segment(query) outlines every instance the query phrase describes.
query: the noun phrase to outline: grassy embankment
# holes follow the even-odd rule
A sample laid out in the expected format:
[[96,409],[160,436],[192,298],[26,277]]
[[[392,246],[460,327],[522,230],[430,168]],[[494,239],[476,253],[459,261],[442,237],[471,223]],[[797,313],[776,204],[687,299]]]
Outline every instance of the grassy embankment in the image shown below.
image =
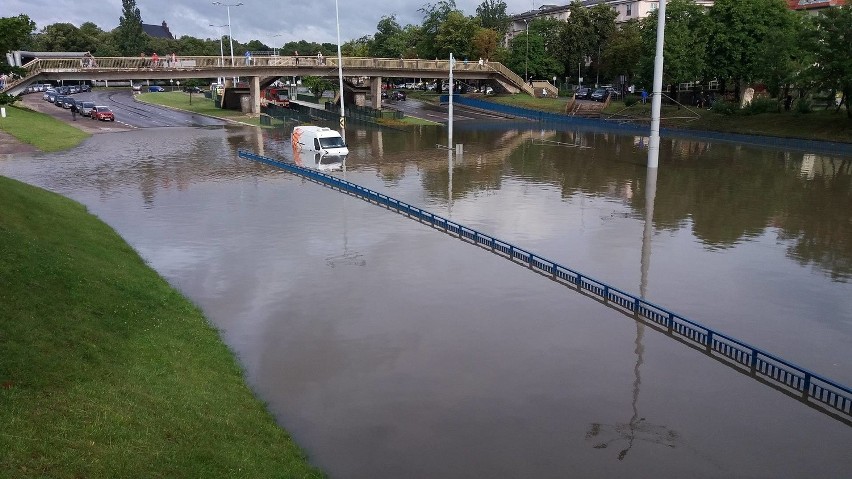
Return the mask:
[[[817,110],[810,113],[786,112],[773,112],[750,115],[741,113],[726,115],[709,110],[679,108],[672,106],[664,105],[661,114],[663,126],[689,129],[817,140],[843,142],[852,142],[852,122],[843,111],[836,113],[832,110]],[[495,95],[483,99],[503,104],[557,113],[564,113],[567,98],[534,98],[527,95]],[[644,104],[640,103],[627,108],[622,101],[613,101],[603,112],[604,117],[611,115],[622,115],[634,117],[646,122],[650,122],[650,103]]]
[[80,130],[48,115],[27,109],[14,106],[6,106],[7,118],[0,118],[0,129],[13,136],[24,143],[30,144],[45,152],[53,152],[73,148],[92,135]]
[[216,477],[311,478],[323,475],[308,465],[299,449],[247,387],[235,359],[199,310],[153,271],[112,229],[86,212],[85,207],[63,197],[0,176],[0,348],[0,477],[102,478],[125,477]]
[[[256,126],[261,126],[259,118],[254,118],[246,115],[239,111],[223,109],[216,107],[212,99],[205,98],[203,94],[192,94],[190,99],[190,94],[182,92],[160,92],[158,93],[142,93],[135,96],[138,100],[148,103],[160,105],[206,115],[240,122]],[[273,118],[271,126],[262,126],[265,127],[271,127],[280,126],[283,122]]]

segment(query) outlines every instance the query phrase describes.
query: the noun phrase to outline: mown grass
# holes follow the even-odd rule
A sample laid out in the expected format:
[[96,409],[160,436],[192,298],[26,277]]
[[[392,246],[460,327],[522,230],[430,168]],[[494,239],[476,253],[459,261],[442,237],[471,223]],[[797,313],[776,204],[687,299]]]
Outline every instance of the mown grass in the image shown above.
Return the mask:
[[0,176],[0,326],[0,477],[31,478],[201,477],[314,478],[323,475],[306,463],[303,454],[246,385],[233,356],[199,310],[154,272],[112,229],[86,212],[85,207],[63,197]]
[[69,125],[46,114],[15,106],[6,106],[7,118],[0,118],[0,129],[23,142],[34,146],[43,152],[53,152],[73,148],[92,135]]
[[[215,117],[237,121],[256,126],[261,126],[259,118],[248,116],[239,111],[223,109],[216,107],[212,99],[205,98],[203,94],[192,94],[190,104],[190,94],[182,92],[161,92],[157,93],[142,93],[137,95],[137,99],[144,102],[170,107]],[[283,122],[277,119],[272,119],[272,126],[263,125],[263,127],[273,127],[280,126]]]
[[[661,112],[662,126],[699,130],[827,141],[852,142],[852,121],[846,115],[845,111],[819,110],[806,114],[793,111],[773,112],[750,115],[742,113],[727,115],[717,113],[711,110],[679,107],[664,104]],[[557,98],[534,98],[527,95],[497,95],[480,98],[492,102],[554,113],[564,113],[568,99],[563,97]],[[602,113],[603,117],[614,115],[632,117],[640,121],[650,122],[650,102],[645,104],[638,103],[628,108],[622,101],[612,101]]]

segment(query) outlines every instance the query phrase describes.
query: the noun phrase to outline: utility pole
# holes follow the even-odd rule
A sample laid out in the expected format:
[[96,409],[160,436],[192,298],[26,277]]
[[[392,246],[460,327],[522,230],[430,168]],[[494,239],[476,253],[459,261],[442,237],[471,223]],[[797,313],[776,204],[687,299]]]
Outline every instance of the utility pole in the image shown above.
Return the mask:
[[652,98],[652,105],[651,128],[650,135],[647,168],[657,168],[659,161],[660,135],[660,119],[662,88],[663,64],[664,35],[665,25],[666,0],[659,0],[658,18],[654,67]]

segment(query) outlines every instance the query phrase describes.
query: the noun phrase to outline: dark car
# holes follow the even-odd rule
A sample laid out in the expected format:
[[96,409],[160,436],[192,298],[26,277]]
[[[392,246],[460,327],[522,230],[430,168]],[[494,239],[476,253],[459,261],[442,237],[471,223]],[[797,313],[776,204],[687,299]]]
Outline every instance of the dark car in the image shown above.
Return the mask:
[[76,101],[72,98],[73,97],[67,96],[63,98],[63,101],[61,106],[66,109],[69,109],[76,104]]
[[591,88],[581,87],[575,93],[575,98],[578,99],[590,99],[591,96],[593,92]]
[[80,86],[79,84],[80,92],[91,92],[91,85],[87,84],[81,84]]
[[398,91],[393,91],[390,97],[390,99],[398,101],[405,101],[406,99],[406,95],[404,91],[396,90]]
[[111,121],[115,121],[115,117],[113,112],[106,106],[96,106],[91,109],[90,115],[91,119],[96,120]]
[[53,102],[55,106],[62,108],[64,106],[64,102],[67,97],[64,95],[56,95]]
[[609,97],[609,93],[606,89],[600,88],[594,90],[589,98],[593,101],[604,102]]
[[189,93],[203,93],[202,89],[196,86],[192,86],[190,87],[184,87],[183,91]]

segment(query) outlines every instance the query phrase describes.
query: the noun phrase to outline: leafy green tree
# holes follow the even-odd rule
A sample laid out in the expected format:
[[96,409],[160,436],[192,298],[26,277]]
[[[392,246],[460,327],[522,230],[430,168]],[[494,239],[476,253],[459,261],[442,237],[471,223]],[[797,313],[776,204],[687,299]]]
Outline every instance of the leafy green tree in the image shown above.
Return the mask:
[[321,98],[324,92],[335,88],[335,84],[331,81],[322,77],[308,76],[302,78],[302,85],[309,89],[316,98]]
[[123,9],[123,13],[119,20],[119,25],[114,32],[116,45],[119,51],[125,56],[135,56],[142,52],[146,52],[148,48],[148,38],[142,28],[142,22],[140,10],[137,8],[135,0],[122,0]]
[[437,44],[437,54],[439,58],[448,58],[450,53],[453,53],[455,58],[460,59],[468,59],[474,56],[473,39],[477,30],[480,28],[477,23],[472,17],[468,17],[458,10],[453,10],[448,15],[446,19],[439,27],[435,40]]
[[[26,15],[21,14],[16,17],[6,17],[0,18],[0,54],[11,51],[20,50],[29,43],[31,35],[36,29],[36,24]],[[0,63],[6,64],[5,54],[0,59]]]
[[69,23],[55,23],[44,28],[40,33],[35,36],[34,43],[34,47],[39,51],[62,52],[77,52],[96,51],[99,42],[99,38],[87,35],[77,27]]
[[500,38],[504,37],[508,31],[510,19],[506,12],[508,7],[505,2],[501,0],[484,0],[476,9],[476,17],[481,27],[492,30],[498,34]]
[[442,47],[437,42],[437,38],[439,30],[452,12],[457,10],[455,0],[443,0],[435,4],[428,4],[418,10],[424,14],[424,19],[420,28],[416,46],[419,57],[424,58],[437,58],[442,56],[440,49]]
[[[707,15],[703,9],[692,0],[671,0],[666,7],[663,81],[664,85],[697,81],[702,79],[706,70],[705,55],[707,47]],[[654,58],[656,50],[656,39],[658,16],[658,10],[654,10],[642,23],[642,41],[640,63],[640,78],[643,83],[650,84],[653,78]]]
[[372,36],[362,36],[360,38],[348,41],[341,45],[341,54],[350,57],[369,57],[369,45],[372,40]]
[[717,0],[709,12],[707,48],[707,61],[710,72],[718,76],[723,85],[730,79],[735,85],[735,97],[739,99],[741,83],[764,80],[771,75],[770,70],[773,62],[778,62],[779,58],[767,58],[768,53],[773,51],[771,44],[781,38],[794,35],[795,27],[793,12],[789,10],[783,0]]
[[637,72],[643,49],[640,25],[639,20],[633,19],[621,25],[604,46],[602,54],[602,70],[607,76],[614,78],[620,75],[624,75],[628,84],[632,83]]
[[526,80],[535,78],[540,79],[548,79],[555,75],[557,76],[563,71],[561,62],[546,50],[544,39],[541,35],[533,35],[532,30],[529,35],[525,33],[517,35],[510,43],[508,58],[506,60],[506,66]]
[[590,41],[591,50],[590,55],[592,57],[595,70],[595,74],[599,77],[601,71],[602,53],[604,46],[616,31],[615,19],[617,18],[617,13],[615,9],[604,3],[599,3],[589,9],[589,18],[593,35]]
[[576,0],[569,5],[569,17],[559,33],[559,42],[561,46],[558,52],[558,58],[563,63],[564,71],[570,74],[579,70],[585,65],[592,55],[597,53],[597,46],[594,40],[594,28],[589,10]]
[[848,4],[846,6],[829,8],[823,11],[814,21],[814,28],[809,38],[809,44],[814,53],[816,62],[812,67],[814,76],[822,87],[842,92],[848,118],[852,119],[852,110],[849,103],[852,98],[852,45],[852,5]]
[[404,56],[407,48],[405,35],[402,28],[398,23],[393,15],[389,17],[383,16],[377,26],[377,31],[373,36],[373,40],[370,44],[370,56],[382,58],[398,58]]

